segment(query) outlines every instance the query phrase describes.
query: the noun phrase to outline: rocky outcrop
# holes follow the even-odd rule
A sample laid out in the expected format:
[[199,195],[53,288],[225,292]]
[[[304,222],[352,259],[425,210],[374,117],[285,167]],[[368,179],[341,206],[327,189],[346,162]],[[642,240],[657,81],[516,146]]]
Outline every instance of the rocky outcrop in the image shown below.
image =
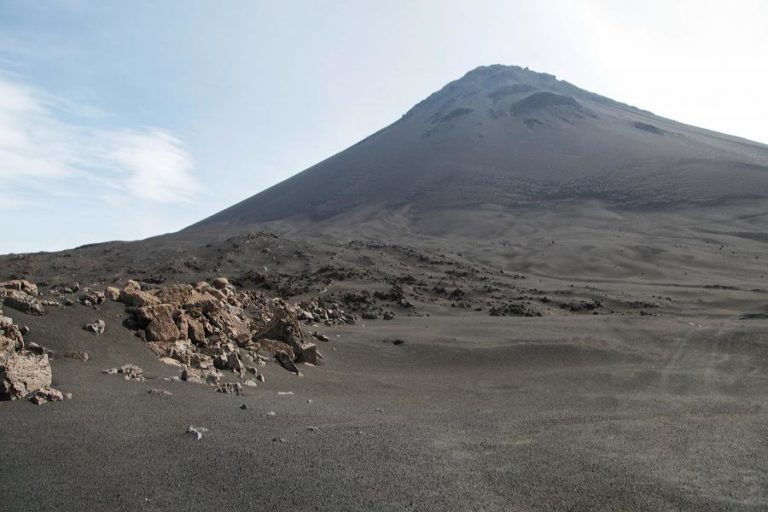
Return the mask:
[[[46,312],[43,306],[36,297],[37,290],[36,286],[33,290],[36,294],[34,295],[13,287],[7,287],[0,285],[0,298],[5,306],[30,315],[44,315]],[[12,283],[16,281],[9,281]]]
[[[52,372],[49,359],[53,356],[53,352],[35,343],[25,343],[23,336],[29,329],[25,327],[18,327],[10,317],[5,317],[0,309],[0,400],[15,400],[21,398],[29,398],[35,403],[40,404],[57,399],[65,396],[58,391],[50,388],[52,380]],[[25,294],[29,293],[29,297],[37,294],[37,287],[27,281],[17,280],[0,284],[0,289]]]
[[[181,379],[186,381],[219,385],[223,371],[230,371],[242,377],[248,370],[257,375],[256,366],[271,358],[291,371],[298,373],[295,363],[317,364],[320,356],[314,343],[306,342],[300,319],[307,319],[307,312],[295,305],[267,295],[261,291],[239,291],[225,278],[215,278],[210,283],[178,284],[144,290],[137,281],[129,281],[123,290],[108,293],[129,307],[130,318],[124,325],[135,331],[164,362],[176,361],[184,368]],[[341,317],[317,306],[317,315],[327,318]]]

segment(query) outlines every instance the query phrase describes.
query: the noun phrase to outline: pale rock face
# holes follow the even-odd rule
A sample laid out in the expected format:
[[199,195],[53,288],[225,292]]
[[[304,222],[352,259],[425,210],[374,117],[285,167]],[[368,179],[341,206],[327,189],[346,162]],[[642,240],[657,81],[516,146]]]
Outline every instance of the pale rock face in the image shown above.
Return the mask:
[[128,286],[119,293],[119,302],[132,307],[141,307],[158,304],[161,302],[153,295],[145,291],[130,289]]
[[23,351],[4,357],[0,362],[0,398],[13,400],[24,397],[33,392],[50,386],[52,381],[52,374],[48,354],[36,355],[30,352]]

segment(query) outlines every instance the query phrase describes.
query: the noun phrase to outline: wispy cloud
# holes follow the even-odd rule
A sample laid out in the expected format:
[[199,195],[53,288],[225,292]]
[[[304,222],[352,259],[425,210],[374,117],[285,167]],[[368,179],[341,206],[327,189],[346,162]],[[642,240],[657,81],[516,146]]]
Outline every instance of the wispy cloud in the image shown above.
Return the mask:
[[35,202],[40,201],[42,195],[77,195],[87,193],[89,198],[127,196],[146,202],[159,203],[190,202],[201,190],[193,173],[194,163],[181,140],[167,131],[156,127],[133,128],[95,127],[92,120],[99,117],[99,111],[87,105],[77,105],[25,84],[12,75],[0,74],[0,180],[3,196],[15,204],[25,204],[31,200],[29,190],[35,190]]

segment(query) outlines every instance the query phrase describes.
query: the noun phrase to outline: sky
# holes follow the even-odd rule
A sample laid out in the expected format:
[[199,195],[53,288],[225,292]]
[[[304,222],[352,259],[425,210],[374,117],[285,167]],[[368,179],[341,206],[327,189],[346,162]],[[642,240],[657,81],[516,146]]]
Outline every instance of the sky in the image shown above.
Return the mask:
[[94,242],[139,239],[183,228],[279,182],[340,151],[395,120],[429,94],[481,64],[513,64],[556,75],[580,87],[682,122],[768,143],[768,0],[705,1],[511,0],[268,1],[128,0],[0,0],[0,220],[0,253],[63,249]]

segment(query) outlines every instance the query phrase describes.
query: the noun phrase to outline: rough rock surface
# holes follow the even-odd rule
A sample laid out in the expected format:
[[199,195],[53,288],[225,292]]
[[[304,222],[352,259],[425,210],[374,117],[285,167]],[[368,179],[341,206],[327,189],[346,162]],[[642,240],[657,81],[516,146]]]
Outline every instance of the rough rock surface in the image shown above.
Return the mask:
[[33,392],[51,385],[52,377],[48,355],[36,355],[27,351],[21,351],[4,357],[0,361],[0,398],[13,400],[24,397]]
[[48,402],[57,401],[63,401],[65,398],[64,394],[60,391],[56,389],[47,387],[49,388],[45,388],[39,389],[33,392],[30,398],[31,402],[37,405],[42,405]]
[[[319,358],[315,344],[306,342],[300,319],[319,318],[349,321],[342,311],[324,309],[317,303],[311,305],[313,314],[280,299],[270,297],[261,291],[239,291],[224,277],[194,284],[176,284],[144,290],[137,281],[131,281],[117,294],[119,300],[129,307],[130,318],[124,325],[134,330],[164,362],[176,361],[185,368],[180,378],[184,381],[219,385],[224,370],[228,370],[242,377],[255,361],[262,365],[265,359],[276,359],[279,364],[297,374],[296,362],[317,364]],[[222,383],[220,389],[231,391],[232,387]]]
[[[39,404],[58,399],[62,395],[59,391],[49,388],[52,381],[52,372],[49,359],[53,357],[53,352],[35,343],[26,344],[22,336],[30,330],[26,327],[16,326],[10,317],[2,316],[4,311],[0,310],[0,400],[13,400],[29,396],[30,394],[40,392],[31,397],[32,401]],[[17,294],[23,294],[34,299],[38,294],[37,286],[27,281],[20,280],[0,282],[0,290]]]

